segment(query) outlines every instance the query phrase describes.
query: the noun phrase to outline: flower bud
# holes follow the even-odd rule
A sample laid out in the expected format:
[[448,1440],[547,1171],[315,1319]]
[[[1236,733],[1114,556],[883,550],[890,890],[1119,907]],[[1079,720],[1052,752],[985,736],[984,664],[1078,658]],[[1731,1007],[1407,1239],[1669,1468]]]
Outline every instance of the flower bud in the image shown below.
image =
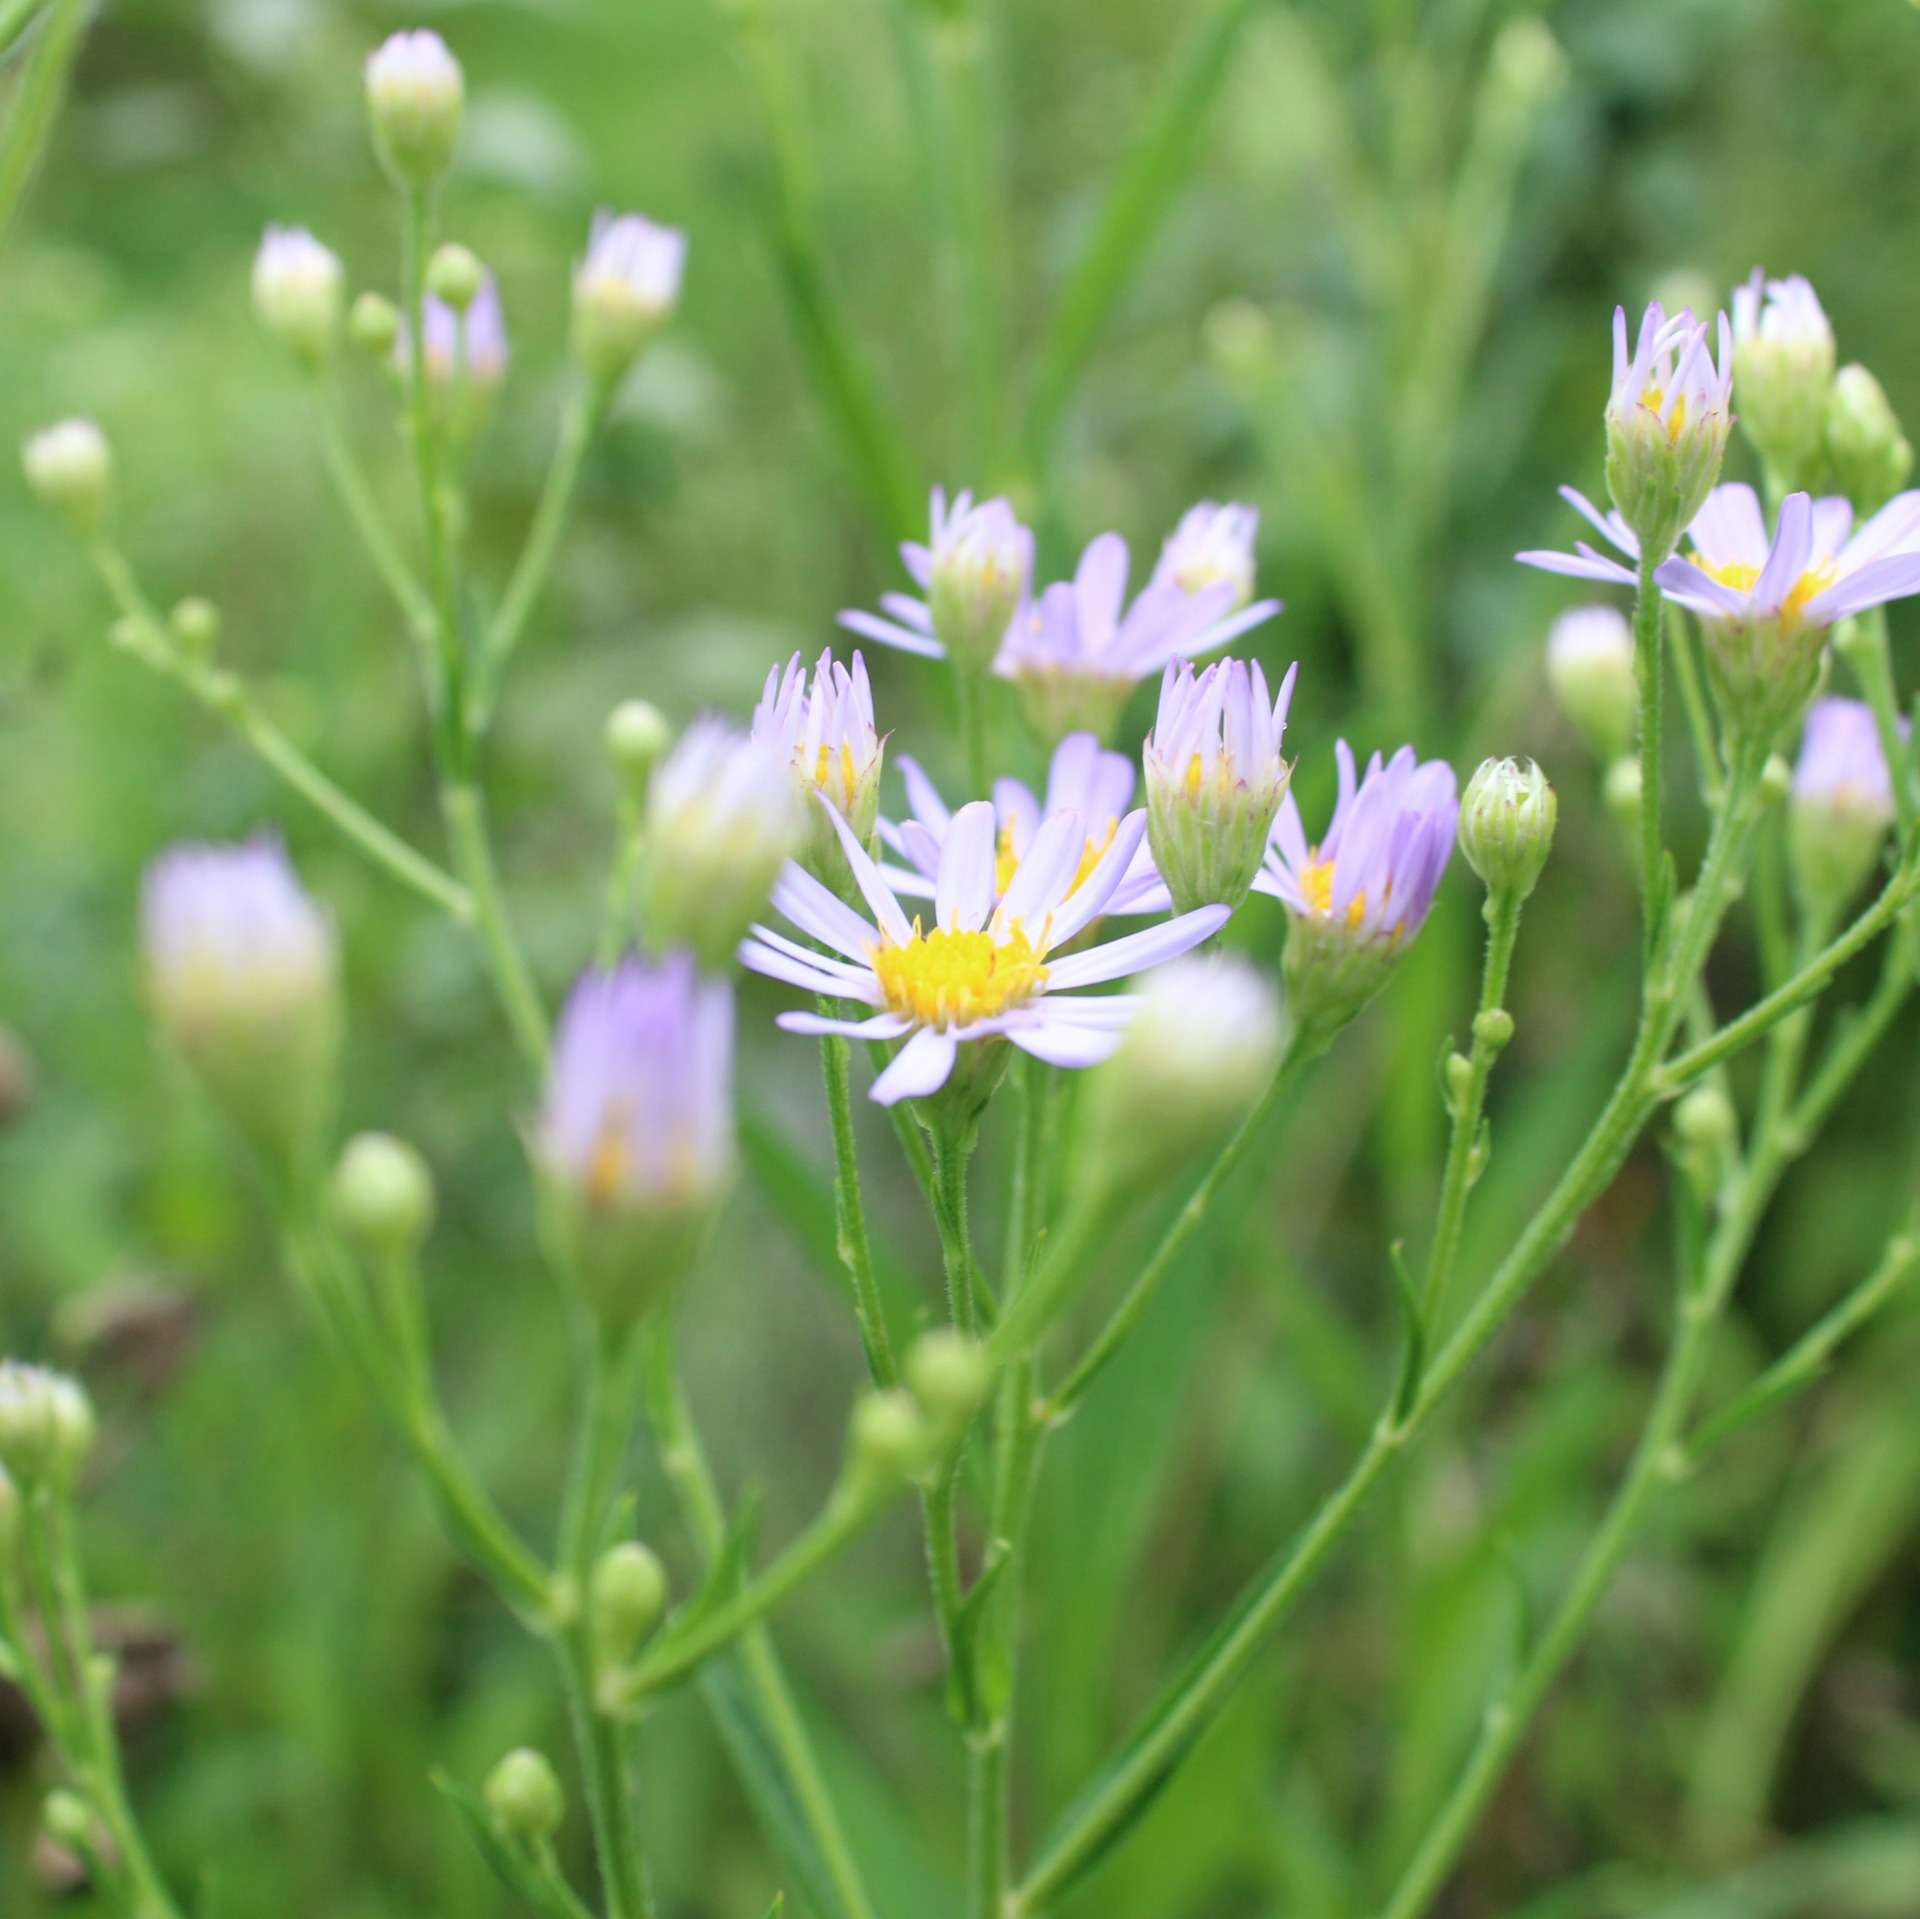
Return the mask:
[[1808,712],[1799,757],[1793,773],[1788,826],[1789,861],[1796,892],[1810,918],[1823,922],[1853,899],[1878,865],[1895,815],[1894,791],[1872,708],[1858,700],[1830,697],[1816,701]]
[[1628,752],[1633,740],[1636,705],[1633,638],[1627,618],[1611,605],[1595,605],[1571,609],[1556,620],[1548,636],[1546,672],[1550,687],[1563,710],[1601,761],[1609,761]]
[[335,1215],[346,1234],[366,1251],[378,1257],[409,1258],[416,1252],[432,1223],[436,1198],[431,1174],[420,1154],[408,1142],[384,1133],[368,1132],[351,1139],[341,1154],[333,1175],[331,1195]]
[[1792,790],[1793,773],[1790,765],[1782,754],[1775,752],[1769,754],[1761,769],[1760,794],[1764,803],[1770,806],[1784,801]]
[[1261,866],[1271,828],[1292,773],[1280,750],[1297,668],[1289,668],[1272,703],[1259,662],[1224,659],[1196,674],[1190,663],[1176,660],[1166,668],[1156,720],[1143,748],[1150,849],[1179,914],[1214,903],[1236,908],[1244,901]]
[[1676,1135],[1688,1146],[1717,1154],[1734,1143],[1738,1132],[1737,1114],[1727,1094],[1719,1086],[1704,1084],[1694,1088],[1677,1103],[1673,1113]]
[[66,1789],[56,1789],[46,1796],[42,1809],[42,1822],[47,1834],[55,1843],[69,1851],[83,1856],[98,1849],[102,1828],[88,1802],[77,1793]]
[[690,725],[653,774],[648,790],[642,921],[654,952],[686,946],[710,972],[729,967],[736,944],[765,908],[779,867],[799,849],[807,824],[786,765],[767,749],[718,719],[701,719]]
[[1188,510],[1164,546],[1153,576],[1154,582],[1171,582],[1191,596],[1223,582],[1233,590],[1226,610],[1235,612],[1252,601],[1255,581],[1255,548],[1259,517],[1257,507],[1204,501]]
[[383,165],[398,186],[416,189],[429,185],[449,168],[458,139],[464,104],[464,81],[461,67],[439,35],[427,30],[395,33],[370,56],[366,70],[366,92],[375,146]]
[[586,256],[576,270],[573,285],[572,330],[574,352],[591,377],[605,381],[617,379],[670,318],[679,300],[687,245],[685,233],[631,213],[616,217],[602,212],[595,219]]
[[48,1479],[61,1486],[70,1483],[91,1450],[96,1431],[92,1406],[83,1388],[71,1378],[47,1368],[11,1359],[0,1360],[0,1467],[17,1485],[29,1488]]
[[306,230],[268,226],[256,255],[252,273],[252,299],[260,323],[308,367],[318,367],[332,355],[340,329],[344,274],[339,257]]
[[188,657],[203,664],[211,661],[217,649],[221,630],[221,619],[217,606],[202,596],[189,596],[180,600],[170,612],[168,624],[174,636]]
[[149,999],[160,1026],[234,1120],[262,1149],[282,1158],[296,1154],[312,1137],[331,1105],[341,1023],[335,935],[327,918],[303,891],[278,841],[258,838],[236,846],[179,846],[155,861],[146,874],[142,903],[142,944]]
[[448,241],[437,247],[427,263],[425,282],[426,291],[458,314],[464,314],[478,296],[488,277],[487,270],[474,252],[463,244]]
[[1863,365],[1850,364],[1838,370],[1829,394],[1826,418],[1826,448],[1833,475],[1841,491],[1850,498],[1859,517],[1872,514],[1905,485],[1913,466],[1913,451],[1879,381]]
[[659,709],[646,700],[634,699],[621,702],[609,715],[604,735],[605,749],[623,786],[636,800],[644,797],[653,769],[674,740],[671,726]]
[[813,875],[844,896],[857,898],[857,889],[832,817],[818,802],[823,795],[862,846],[871,849],[877,822],[884,744],[875,727],[869,681],[861,654],[856,649],[848,667],[833,660],[830,650],[822,654],[810,680],[797,651],[784,668],[770,668],[752,720],[751,739],[788,768],[801,811],[810,826],[799,858]]
[[1144,1179],[1157,1168],[1180,1164],[1217,1144],[1246,1116],[1270,1085],[1281,1056],[1283,1032],[1277,989],[1266,975],[1235,954],[1185,956],[1152,972],[1141,985],[1141,1003],[1113,1057],[1093,1070],[1088,1090],[1091,1161],[1117,1183]]
[[1013,617],[1025,598],[1032,563],[1033,537],[1003,497],[976,503],[964,492],[948,507],[943,494],[935,492],[933,506],[931,546],[925,550],[925,583],[933,636],[962,670],[983,674],[991,667]]
[[563,1823],[566,1807],[563,1788],[547,1757],[532,1748],[520,1748],[506,1754],[495,1766],[484,1784],[483,1797],[496,1831],[503,1839],[536,1844],[550,1839]]
[[855,1405],[851,1423],[848,1478],[868,1490],[877,1490],[910,1480],[927,1465],[931,1433],[926,1416],[912,1394],[900,1389],[882,1389],[864,1395]]
[[593,1570],[590,1593],[591,1621],[597,1654],[602,1665],[617,1666],[629,1660],[660,1619],[668,1601],[669,1587],[666,1571],[656,1554],[639,1541],[623,1541],[606,1550]]
[[921,1336],[907,1352],[904,1371],[909,1386],[936,1428],[955,1435],[969,1424],[985,1397],[992,1379],[992,1369],[981,1344],[951,1328],[936,1328]]
[[111,501],[113,466],[109,445],[96,423],[76,417],[34,433],[23,445],[23,466],[30,487],[43,502],[62,514],[77,532],[90,536],[103,524]]
[[1458,828],[1460,850],[1491,893],[1525,899],[1531,894],[1550,853],[1557,819],[1557,797],[1535,762],[1506,759],[1484,761],[1470,781],[1463,797]]
[[385,359],[395,351],[399,328],[399,313],[393,302],[379,293],[368,291],[360,294],[353,303],[347,322],[348,336],[356,347],[377,359]]
[[1810,282],[1798,275],[1770,283],[1757,267],[1748,282],[1735,290],[1733,298],[1734,365],[1740,425],[1782,493],[1806,484],[1823,440],[1835,367],[1835,343],[1831,327]]
[[1718,479],[1730,426],[1731,345],[1725,316],[1719,320],[1720,366],[1716,368],[1709,346],[1709,329],[1685,310],[1670,320],[1657,302],[1647,308],[1633,353],[1628,353],[1625,310],[1615,309],[1613,385],[1605,415],[1608,484],[1615,506],[1645,553],[1660,561],[1669,556]]
[[1631,828],[1640,818],[1642,798],[1642,772],[1637,760],[1623,756],[1608,767],[1603,784],[1603,797],[1608,808],[1623,825]]

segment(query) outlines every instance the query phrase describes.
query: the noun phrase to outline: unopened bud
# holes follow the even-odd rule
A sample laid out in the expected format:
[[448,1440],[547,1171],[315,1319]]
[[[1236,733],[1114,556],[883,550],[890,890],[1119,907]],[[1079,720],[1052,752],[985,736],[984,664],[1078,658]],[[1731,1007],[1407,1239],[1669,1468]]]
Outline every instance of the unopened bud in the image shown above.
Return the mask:
[[426,274],[426,290],[456,313],[462,314],[473,304],[486,280],[486,270],[476,255],[463,244],[449,242],[437,248],[429,261]]
[[664,1566],[652,1549],[637,1541],[623,1541],[606,1550],[593,1570],[590,1594],[590,1615],[598,1656],[606,1665],[619,1665],[628,1660],[658,1622],[668,1600],[669,1584]]
[[1622,757],[1609,767],[1604,780],[1604,800],[1609,809],[1623,824],[1631,826],[1639,821],[1642,799],[1642,776],[1640,767],[1636,760]]
[[855,1405],[850,1434],[850,1469],[859,1479],[884,1484],[903,1482],[918,1473],[926,1463],[930,1435],[926,1417],[913,1395],[901,1389],[884,1389],[867,1394]]
[[449,168],[458,139],[464,104],[463,70],[439,35],[427,30],[395,33],[367,60],[366,93],[376,151],[396,184],[415,189],[429,185]]
[[1491,1007],[1477,1015],[1472,1026],[1475,1041],[1495,1052],[1503,1050],[1512,1040],[1515,1024],[1511,1013],[1503,1007]]
[[201,596],[190,596],[178,601],[169,617],[169,626],[182,649],[192,658],[203,663],[210,661],[216,652],[221,630],[221,619],[218,609],[212,602]]
[[1835,696],[1817,700],[1808,712],[1792,790],[1788,821],[1788,852],[1796,893],[1809,916],[1820,922],[1846,906],[1878,866],[1896,811],[1893,786],[1875,716],[1867,703]]
[[1556,620],[1548,636],[1546,670],[1548,682],[1561,707],[1601,761],[1609,761],[1629,751],[1633,737],[1635,709],[1634,648],[1631,630],[1625,616],[1609,605],[1574,607]]
[[43,502],[60,512],[79,534],[89,535],[97,531],[105,519],[111,499],[113,471],[111,448],[95,422],[75,417],[35,433],[24,443],[23,466],[30,487]]
[[42,1808],[42,1822],[47,1833],[56,1843],[69,1851],[83,1855],[96,1849],[100,1828],[93,1810],[83,1798],[70,1790],[58,1789],[47,1795]]
[[1506,759],[1484,761],[1469,783],[1462,799],[1458,830],[1461,851],[1491,893],[1525,899],[1531,894],[1550,853],[1557,820],[1557,798],[1536,763]]
[[1731,1101],[1725,1092],[1715,1085],[1702,1085],[1691,1091],[1676,1104],[1673,1124],[1677,1135],[1687,1146],[1716,1153],[1731,1145],[1737,1136],[1738,1118]]
[[1826,448],[1835,479],[1860,516],[1869,516],[1904,486],[1913,466],[1913,450],[1879,382],[1867,368],[1856,363],[1842,367],[1836,374],[1828,398],[1826,421]]
[[348,335],[354,345],[375,359],[385,360],[394,353],[399,327],[399,313],[393,302],[379,293],[368,291],[360,294],[353,303],[348,320]]
[[610,380],[620,375],[671,316],[679,300],[686,253],[686,234],[633,213],[616,217],[602,214],[595,218],[587,254],[574,275],[572,316],[574,350],[582,365],[597,379]]
[[483,1796],[496,1830],[505,1839],[535,1843],[548,1841],[563,1823],[566,1808],[563,1789],[551,1764],[542,1753],[530,1748],[520,1748],[506,1754],[495,1766],[485,1782]]
[[633,699],[617,704],[607,719],[604,738],[606,751],[624,787],[637,798],[643,795],[655,766],[673,741],[672,727],[660,710],[647,700]]
[[1760,788],[1761,797],[1766,804],[1777,804],[1788,796],[1793,784],[1793,768],[1784,756],[1776,752],[1769,755],[1762,769]]
[[63,1484],[70,1482],[90,1452],[96,1431],[91,1402],[76,1380],[47,1368],[9,1359],[0,1361],[0,1467],[17,1484],[27,1487],[47,1479]]
[[334,1210],[342,1229],[365,1250],[377,1256],[403,1258],[412,1256],[430,1227],[435,1209],[434,1181],[421,1155],[406,1141],[385,1133],[367,1132],[350,1139],[337,1162],[330,1189]]
[[310,367],[322,364],[334,351],[340,327],[344,274],[340,259],[308,231],[268,226],[257,254],[252,273],[252,298],[260,323],[299,359]]
[[908,1352],[904,1370],[910,1388],[936,1426],[955,1433],[968,1424],[986,1396],[993,1373],[982,1345],[953,1329],[939,1328],[922,1335]]
[[1810,283],[1800,275],[1769,282],[1757,267],[1748,282],[1733,291],[1734,361],[1738,415],[1742,429],[1782,491],[1803,485],[1819,452],[1825,430],[1835,366],[1835,344],[1832,328]]

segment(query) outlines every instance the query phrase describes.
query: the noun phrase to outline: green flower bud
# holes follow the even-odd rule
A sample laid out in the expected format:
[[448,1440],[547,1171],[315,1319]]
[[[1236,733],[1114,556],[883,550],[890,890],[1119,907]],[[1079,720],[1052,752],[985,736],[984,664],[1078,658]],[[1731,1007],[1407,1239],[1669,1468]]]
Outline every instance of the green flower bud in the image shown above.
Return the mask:
[[1631,758],[1620,758],[1608,768],[1604,782],[1604,799],[1608,808],[1622,824],[1630,827],[1639,821],[1642,797],[1642,773],[1637,761]]
[[1835,366],[1835,343],[1831,326],[1810,283],[1800,275],[1769,283],[1757,267],[1748,282],[1735,290],[1733,300],[1734,366],[1738,412],[1742,428],[1782,493],[1806,485],[1823,441]]
[[351,1139],[337,1161],[330,1191],[335,1214],[344,1232],[365,1250],[377,1256],[406,1258],[414,1254],[433,1221],[435,1197],[432,1175],[419,1153],[408,1142],[384,1133],[368,1132]]
[[376,360],[389,360],[395,349],[399,328],[399,313],[393,302],[379,293],[368,291],[360,294],[354,302],[347,323],[348,335],[354,345]]
[[870,1486],[884,1486],[907,1481],[926,1466],[930,1436],[927,1418],[912,1394],[898,1389],[884,1389],[866,1394],[855,1405],[851,1426],[849,1476]]
[[609,715],[604,734],[605,749],[623,786],[636,801],[643,797],[655,765],[673,742],[672,727],[659,709],[646,700],[634,699],[621,702]]
[[217,648],[221,630],[221,619],[217,606],[202,596],[190,596],[180,600],[169,615],[169,626],[182,649],[191,658],[203,663],[211,661]]
[[1635,535],[1643,553],[1661,561],[1670,555],[1718,478],[1731,425],[1729,346],[1724,318],[1720,323],[1721,364],[1717,369],[1708,347],[1708,329],[1684,311],[1670,319],[1657,303],[1647,309],[1633,352],[1629,355],[1624,310],[1615,310],[1613,384],[1605,416],[1608,486],[1615,506]]
[[598,1657],[604,1665],[620,1665],[629,1659],[656,1625],[668,1603],[669,1583],[664,1566],[652,1550],[638,1541],[623,1541],[606,1550],[591,1573],[590,1615]]
[[1688,1146],[1704,1151],[1718,1153],[1734,1143],[1738,1132],[1738,1117],[1729,1097],[1716,1085],[1702,1085],[1693,1089],[1678,1102],[1674,1110],[1674,1125],[1677,1136]]
[[1913,450],[1879,382],[1863,365],[1850,364],[1838,370],[1829,394],[1826,418],[1826,449],[1835,479],[1861,517],[1869,516],[1904,486],[1913,468]]
[[98,1850],[100,1826],[92,1809],[85,1799],[70,1790],[58,1789],[48,1794],[42,1807],[42,1822],[47,1833],[56,1843],[71,1852],[83,1855]]
[[1598,605],[1574,608],[1555,621],[1548,638],[1546,671],[1549,686],[1566,714],[1602,762],[1628,753],[1634,737],[1636,700],[1633,638],[1626,617],[1612,606]]
[[464,313],[478,296],[486,278],[485,269],[476,255],[464,245],[449,242],[437,248],[428,263],[426,275],[426,291],[458,314]]
[[1535,762],[1507,759],[1484,761],[1467,786],[1462,802],[1458,830],[1462,853],[1491,893],[1513,895],[1523,900],[1531,894],[1550,853],[1557,819],[1557,798]]
[[565,1820],[566,1801],[558,1776],[545,1756],[532,1748],[520,1748],[506,1754],[495,1766],[484,1784],[483,1797],[498,1834],[506,1840],[537,1844],[551,1838]]
[[394,33],[367,61],[366,93],[375,147],[388,174],[403,188],[416,189],[430,185],[449,169],[458,139],[464,106],[464,77],[458,63],[438,35],[428,30]]
[[344,272],[339,258],[308,231],[268,226],[257,254],[252,275],[252,297],[260,323],[303,363],[316,368],[331,356],[338,338],[343,298]]
[[934,1426],[955,1434],[966,1427],[984,1400],[992,1380],[992,1370],[983,1347],[976,1341],[950,1328],[939,1328],[922,1335],[908,1351],[905,1364],[906,1380]]
[[9,1359],[0,1361],[0,1469],[22,1487],[48,1480],[61,1485],[70,1483],[92,1449],[96,1429],[92,1406],[83,1388],[73,1379],[47,1368]]
[[98,426],[91,421],[75,417],[35,433],[24,443],[23,465],[28,483],[38,497],[65,517],[76,532],[90,536],[104,523],[111,500],[113,465],[110,447]]

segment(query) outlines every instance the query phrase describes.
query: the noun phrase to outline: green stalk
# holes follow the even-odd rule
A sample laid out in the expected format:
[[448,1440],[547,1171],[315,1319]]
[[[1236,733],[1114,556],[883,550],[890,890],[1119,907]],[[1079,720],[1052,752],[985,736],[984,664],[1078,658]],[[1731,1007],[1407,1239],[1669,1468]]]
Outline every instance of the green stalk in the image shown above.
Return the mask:
[[[856,1320],[870,1375],[877,1386],[890,1387],[898,1383],[898,1370],[875,1272],[860,1183],[851,1101],[849,1044],[844,1037],[830,1033],[821,1037],[822,1072],[834,1148],[836,1245],[851,1283]],[[831,1018],[834,1003],[823,999],[819,1010]]]
[[334,487],[381,578],[431,660],[435,616],[432,601],[421,586],[396,541],[353,450],[340,417],[337,394],[315,376],[312,393],[324,459]]
[[455,865],[466,885],[473,907],[473,916],[497,994],[516,1042],[535,1076],[543,1074],[547,1063],[549,1036],[547,1013],[507,914],[487,828],[483,796],[475,783],[463,781],[442,786],[442,807]]
[[1661,558],[1645,548],[1640,555],[1633,625],[1641,782],[1638,861],[1645,920],[1644,963],[1651,972],[1664,909],[1665,861],[1662,792],[1663,760],[1663,640],[1662,597],[1654,577]]
[[[52,0],[39,41],[31,55],[0,142],[0,239],[5,235],[24,200],[64,102],[87,13],[87,0]],[[16,34],[25,23],[18,13],[8,24]]]

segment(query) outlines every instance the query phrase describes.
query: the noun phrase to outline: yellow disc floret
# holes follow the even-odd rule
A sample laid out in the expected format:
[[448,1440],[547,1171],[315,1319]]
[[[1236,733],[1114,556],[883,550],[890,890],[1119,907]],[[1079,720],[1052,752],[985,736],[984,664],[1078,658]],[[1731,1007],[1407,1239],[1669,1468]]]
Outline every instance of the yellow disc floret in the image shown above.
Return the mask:
[[[1834,583],[1837,569],[1832,561],[1825,561],[1802,572],[1781,604],[1778,618],[1788,627],[1795,626],[1809,601]],[[1750,563],[1737,561],[1717,564],[1696,553],[1694,562],[1713,579],[1737,591],[1751,591],[1758,581],[1762,569]]]
[[917,918],[909,942],[876,947],[871,962],[889,1010],[921,1024],[947,1028],[990,1018],[1033,997],[1043,988],[1048,975],[1041,954],[1017,925],[1000,939],[987,932],[938,929],[924,933]]
[[[1088,836],[1075,874],[1063,897],[1068,897],[1084,883],[1103,858],[1117,834],[1118,818],[1109,818],[1102,833]],[[1011,886],[1019,865],[1019,856],[1014,845],[1014,824],[1010,821],[1001,827],[997,840],[995,886],[997,896],[1004,896]]]
[[[1335,862],[1331,859],[1323,860],[1311,857],[1299,877],[1299,885],[1303,897],[1312,910],[1323,917],[1332,915]],[[1348,927],[1358,929],[1365,915],[1365,894],[1357,893],[1348,906],[1345,917]]]

